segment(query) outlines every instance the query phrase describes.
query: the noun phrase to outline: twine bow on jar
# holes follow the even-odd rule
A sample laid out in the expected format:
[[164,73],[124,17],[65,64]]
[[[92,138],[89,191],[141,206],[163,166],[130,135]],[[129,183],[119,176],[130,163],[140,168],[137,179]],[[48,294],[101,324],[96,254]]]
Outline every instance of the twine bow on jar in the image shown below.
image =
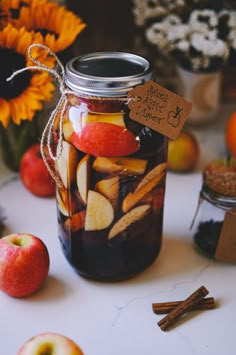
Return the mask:
[[[62,63],[56,55],[52,50],[46,46],[41,44],[33,44],[29,46],[27,53],[30,59],[35,65],[30,66],[22,68],[14,72],[11,76],[7,78],[7,81],[11,81],[16,76],[28,70],[33,70],[46,71],[55,78],[58,83],[58,88],[61,94],[61,95],[55,108],[51,113],[49,118],[43,131],[40,143],[40,148],[42,157],[47,168],[52,177],[58,186],[58,187],[62,187],[62,183],[55,169],[50,165],[46,156],[44,147],[46,146],[50,158],[54,161],[58,160],[62,153],[63,137],[62,131],[63,117],[68,100],[67,94],[69,93],[75,95],[75,93],[68,89],[65,85],[65,70]],[[35,59],[32,54],[32,50],[36,47],[46,50],[48,52],[48,56],[53,56],[59,69],[55,69],[51,68]],[[52,150],[53,136],[53,129],[55,121],[59,114],[58,134],[57,147],[55,154]]]
[[[56,161],[61,157],[63,146],[63,124],[64,114],[69,100],[68,95],[83,97],[94,100],[101,100],[105,99],[101,97],[88,95],[76,92],[68,88],[65,83],[65,79],[66,73],[63,65],[55,53],[51,49],[44,45],[36,43],[30,45],[27,51],[28,56],[34,65],[28,66],[15,71],[11,76],[5,80],[10,81],[16,76],[28,70],[32,70],[45,71],[55,78],[58,84],[57,87],[61,95],[55,108],[51,113],[43,131],[40,143],[41,154],[44,162],[50,174],[59,188],[63,187],[63,184],[54,164],[50,164],[47,155],[48,154],[52,161]],[[35,47],[41,48],[47,52],[47,56],[50,56],[54,58],[56,63],[55,67],[51,68],[34,58],[32,51]],[[53,144],[55,145],[54,138],[54,124],[59,117],[58,126],[58,135],[56,144],[56,148],[53,152],[52,148]],[[132,100],[136,100],[136,97],[116,97],[116,100],[124,101],[128,104]],[[113,100],[113,98],[106,98],[106,100]],[[46,155],[45,151],[45,146],[47,151]]]

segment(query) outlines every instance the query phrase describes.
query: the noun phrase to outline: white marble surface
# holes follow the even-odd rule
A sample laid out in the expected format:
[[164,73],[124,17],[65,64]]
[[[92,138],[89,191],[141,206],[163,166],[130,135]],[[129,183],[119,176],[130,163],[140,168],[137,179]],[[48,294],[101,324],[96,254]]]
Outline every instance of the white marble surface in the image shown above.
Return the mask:
[[[48,248],[51,262],[49,275],[43,287],[34,295],[21,299],[12,298],[0,292],[0,355],[15,355],[20,346],[28,339],[37,333],[51,331],[58,332],[70,337],[80,345],[86,355],[155,355],[159,354],[164,355],[176,354],[181,355],[235,355],[236,343],[235,336],[236,290],[235,282],[236,272],[236,265],[217,262],[200,255],[193,247],[192,234],[189,228],[194,213],[201,184],[201,176],[200,171],[185,175],[180,175],[168,172],[165,205],[163,246],[160,255],[151,267],[134,278],[124,282],[108,284],[86,280],[75,273],[63,256],[57,237],[56,208],[54,198],[44,199],[33,196],[25,189],[16,174],[12,174],[0,164],[0,204],[5,210],[7,229],[5,233],[22,232],[32,233],[43,239]],[[152,302],[158,302],[184,299],[201,285],[205,285],[209,292],[209,296],[215,297],[218,306],[213,310],[193,312],[179,322],[170,330],[164,333],[156,323],[163,317],[152,313]]]

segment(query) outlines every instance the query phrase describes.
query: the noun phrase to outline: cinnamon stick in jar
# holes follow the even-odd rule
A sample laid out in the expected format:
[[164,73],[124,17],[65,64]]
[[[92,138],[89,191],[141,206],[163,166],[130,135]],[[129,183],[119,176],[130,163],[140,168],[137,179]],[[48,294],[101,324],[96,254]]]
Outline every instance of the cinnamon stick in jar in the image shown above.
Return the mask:
[[162,330],[164,331],[166,330],[172,325],[183,315],[190,310],[202,300],[209,292],[204,286],[202,286],[198,289],[187,298],[183,301],[171,311],[163,318],[157,323]]

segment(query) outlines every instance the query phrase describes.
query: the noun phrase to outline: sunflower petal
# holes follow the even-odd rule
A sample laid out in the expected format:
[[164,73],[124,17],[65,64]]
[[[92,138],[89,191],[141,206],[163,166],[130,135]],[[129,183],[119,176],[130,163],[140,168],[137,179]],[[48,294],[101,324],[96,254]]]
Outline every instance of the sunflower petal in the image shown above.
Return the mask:
[[0,98],[0,121],[3,125],[6,128],[8,125],[10,118],[10,107],[8,101],[2,98]]

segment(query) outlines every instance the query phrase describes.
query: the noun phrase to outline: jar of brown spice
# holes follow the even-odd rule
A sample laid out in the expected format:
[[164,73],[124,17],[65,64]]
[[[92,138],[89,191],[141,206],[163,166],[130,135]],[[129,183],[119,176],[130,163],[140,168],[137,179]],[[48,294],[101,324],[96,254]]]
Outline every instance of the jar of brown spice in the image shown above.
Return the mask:
[[194,243],[198,250],[199,250],[207,256],[220,260],[230,262],[236,262],[236,176],[236,160],[232,159],[222,158],[211,162],[205,167],[203,174],[203,182],[199,197],[198,206],[192,223]]

